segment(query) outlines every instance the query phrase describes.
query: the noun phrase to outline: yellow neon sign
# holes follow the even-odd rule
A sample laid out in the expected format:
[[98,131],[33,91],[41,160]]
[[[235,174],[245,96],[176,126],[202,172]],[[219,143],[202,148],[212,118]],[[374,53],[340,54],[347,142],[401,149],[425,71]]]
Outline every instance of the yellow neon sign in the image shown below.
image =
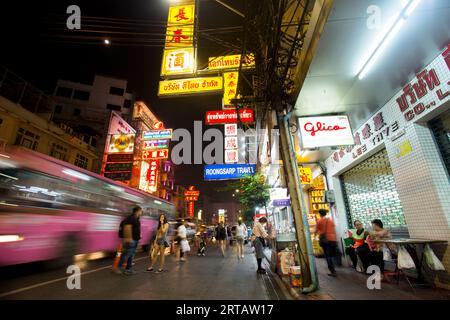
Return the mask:
[[223,73],[224,83],[224,87],[223,104],[224,106],[231,105],[231,99],[233,99],[236,97],[237,91],[238,82],[239,74],[238,72],[225,72]]
[[199,78],[180,79],[160,81],[158,94],[159,96],[182,95],[191,94],[212,93],[217,92],[223,90],[223,77],[201,77]]
[[[237,55],[233,55],[213,57],[210,57],[208,61],[208,69],[211,70],[232,69],[234,68],[238,70],[241,58],[241,54]],[[244,62],[242,66],[244,68],[250,68],[255,66],[255,59],[253,54],[247,54]]]
[[168,21],[167,24],[170,25],[181,25],[194,24],[195,14],[195,5],[193,4],[186,4],[188,5],[183,5],[171,6],[169,9]]
[[194,72],[194,48],[183,48],[185,49],[164,50],[163,55],[163,62],[161,71],[161,75],[170,75],[189,74]]

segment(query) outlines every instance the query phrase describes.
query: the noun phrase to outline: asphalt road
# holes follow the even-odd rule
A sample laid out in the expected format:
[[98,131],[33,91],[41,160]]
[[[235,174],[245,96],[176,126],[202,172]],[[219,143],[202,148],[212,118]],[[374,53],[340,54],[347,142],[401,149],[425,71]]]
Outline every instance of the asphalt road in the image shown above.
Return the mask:
[[141,253],[136,256],[134,269],[138,272],[133,275],[118,275],[111,272],[112,258],[106,258],[98,260],[78,263],[81,270],[81,289],[69,289],[67,285],[69,275],[66,268],[51,270],[44,269],[37,265],[20,266],[12,268],[0,269],[0,299],[99,299],[125,300],[130,299],[150,299],[173,300],[183,299],[202,300],[252,300],[285,299],[286,297],[270,273],[266,275],[256,274],[256,263],[252,247],[246,246],[246,254],[244,260],[238,260],[235,251],[235,247],[228,247],[225,258],[221,256],[217,248],[213,247],[207,248],[206,257],[188,256],[188,262],[176,262],[173,255],[166,257],[166,271],[162,273],[153,273],[145,272],[149,262],[147,253]]

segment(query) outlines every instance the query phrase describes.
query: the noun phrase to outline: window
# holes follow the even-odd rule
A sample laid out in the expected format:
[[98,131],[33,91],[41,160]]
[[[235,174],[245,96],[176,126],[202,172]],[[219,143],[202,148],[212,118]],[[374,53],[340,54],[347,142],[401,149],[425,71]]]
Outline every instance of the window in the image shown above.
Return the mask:
[[121,110],[121,106],[111,104],[107,104],[106,108],[109,110],[121,111],[119,110]]
[[113,95],[123,96],[125,91],[123,88],[119,88],[111,86],[110,89],[110,94]]
[[76,99],[81,100],[88,101],[90,96],[90,92],[81,90],[75,90],[74,93],[73,98]]
[[125,99],[124,102],[124,108],[130,109],[131,107],[131,100],[127,99]]
[[58,87],[56,91],[56,94],[57,96],[71,98],[72,94],[72,89],[70,88],[62,87]]
[[56,105],[54,111],[54,113],[59,114],[61,113],[63,106],[61,105]]
[[73,116],[79,116],[81,114],[81,110],[77,108],[73,110]]
[[62,146],[55,143],[53,143],[52,146],[51,153],[50,155],[55,158],[65,161],[66,161],[67,152],[67,148]]
[[83,155],[77,154],[76,157],[74,164],[79,167],[86,169],[88,168],[88,163],[89,159]]
[[32,150],[36,150],[39,143],[40,136],[35,134],[34,133],[29,131],[22,128],[19,128],[15,143],[15,145],[22,146],[24,147]]

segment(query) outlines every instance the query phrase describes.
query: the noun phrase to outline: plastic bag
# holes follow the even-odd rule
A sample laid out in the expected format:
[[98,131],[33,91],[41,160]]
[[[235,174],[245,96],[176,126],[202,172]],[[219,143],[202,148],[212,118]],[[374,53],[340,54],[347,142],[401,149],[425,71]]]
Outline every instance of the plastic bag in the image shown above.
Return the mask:
[[412,269],[416,267],[414,262],[412,258],[406,249],[402,246],[400,246],[398,250],[398,268],[401,269]]
[[392,256],[391,252],[387,246],[383,246],[383,259],[384,261],[388,261],[392,260]]
[[430,268],[432,270],[434,270],[439,271],[437,270],[445,271],[445,268],[442,263],[437,257],[434,253],[433,251],[427,243],[424,248],[424,257],[427,264]]
[[186,240],[182,240],[181,243],[181,248],[182,252],[188,252],[190,251],[190,247],[188,241]]

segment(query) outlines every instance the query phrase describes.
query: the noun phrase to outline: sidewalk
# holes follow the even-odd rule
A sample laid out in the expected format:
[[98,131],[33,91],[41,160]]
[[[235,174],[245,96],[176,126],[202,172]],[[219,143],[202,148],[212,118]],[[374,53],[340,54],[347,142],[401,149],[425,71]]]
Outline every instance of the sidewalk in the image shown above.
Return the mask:
[[[415,293],[404,279],[400,278],[400,282],[397,287],[395,280],[391,283],[381,282],[381,290],[368,290],[366,283],[369,276],[358,272],[351,268],[343,266],[337,268],[338,277],[334,278],[328,276],[328,271],[326,262],[324,258],[315,258],[319,281],[319,290],[310,294],[302,294],[299,289],[291,289],[289,283],[289,276],[281,277],[295,299],[302,300],[450,300],[450,291],[436,288],[425,288],[415,286]],[[266,259],[270,261],[271,250],[265,249]]]

